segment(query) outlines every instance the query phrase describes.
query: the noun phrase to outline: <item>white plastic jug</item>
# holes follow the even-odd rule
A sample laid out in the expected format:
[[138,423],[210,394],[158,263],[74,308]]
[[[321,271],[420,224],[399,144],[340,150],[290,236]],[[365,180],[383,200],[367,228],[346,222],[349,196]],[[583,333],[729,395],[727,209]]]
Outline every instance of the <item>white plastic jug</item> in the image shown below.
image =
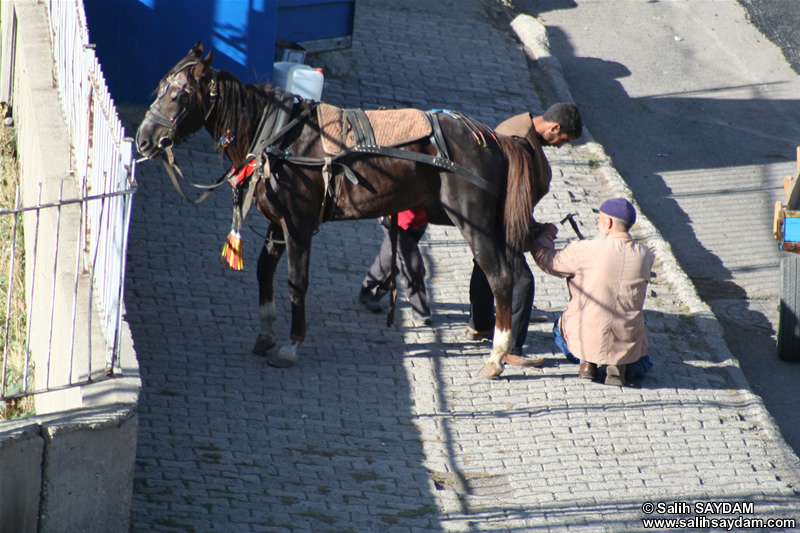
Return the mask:
[[285,90],[289,76],[296,70],[299,68],[310,68],[303,64],[292,62],[275,62],[273,70],[273,85],[281,88]]
[[305,99],[310,99],[320,101],[324,83],[324,77],[322,69],[315,69],[307,65],[289,62],[276,62],[274,65],[273,78],[273,84],[287,91],[297,95]]

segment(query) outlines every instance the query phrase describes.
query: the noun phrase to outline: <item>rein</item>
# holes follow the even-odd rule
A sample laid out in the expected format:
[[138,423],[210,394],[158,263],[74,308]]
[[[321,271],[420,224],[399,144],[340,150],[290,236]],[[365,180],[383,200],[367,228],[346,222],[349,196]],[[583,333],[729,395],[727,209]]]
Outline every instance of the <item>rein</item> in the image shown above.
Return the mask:
[[[165,153],[162,162],[167,172],[174,187],[182,198],[190,203],[197,204],[201,203],[207,199],[217,188],[230,179],[236,170],[241,170],[243,166],[238,169],[230,169],[215,182],[209,185],[196,184],[187,179],[176,162],[171,146],[167,146],[163,148]],[[197,199],[193,200],[186,195],[176,175],[177,174],[184,181],[193,188],[205,190]]]

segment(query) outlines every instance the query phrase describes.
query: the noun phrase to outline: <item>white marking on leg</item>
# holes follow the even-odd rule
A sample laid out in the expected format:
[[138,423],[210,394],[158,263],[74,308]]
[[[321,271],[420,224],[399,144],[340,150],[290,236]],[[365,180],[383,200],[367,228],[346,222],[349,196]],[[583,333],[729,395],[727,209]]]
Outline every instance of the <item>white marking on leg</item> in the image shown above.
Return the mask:
[[505,355],[509,354],[511,347],[511,330],[502,331],[495,327],[493,342],[493,348],[488,361],[486,362],[492,362],[498,365],[502,366],[502,361]]
[[301,343],[297,343],[289,342],[280,349],[279,353],[279,357],[284,360],[294,362],[297,360],[297,349]]

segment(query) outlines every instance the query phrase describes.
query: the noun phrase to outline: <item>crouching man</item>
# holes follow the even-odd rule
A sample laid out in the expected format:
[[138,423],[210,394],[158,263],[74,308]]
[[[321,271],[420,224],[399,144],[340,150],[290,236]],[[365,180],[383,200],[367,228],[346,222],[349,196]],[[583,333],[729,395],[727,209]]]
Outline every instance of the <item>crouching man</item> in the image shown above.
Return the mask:
[[593,380],[597,378],[599,365],[605,366],[605,384],[621,386],[630,381],[640,379],[653,367],[649,359],[647,334],[643,310],[650,273],[655,257],[648,248],[634,240],[629,232],[636,220],[636,212],[632,204],[623,198],[612,198],[602,203],[598,217],[598,239],[574,241],[561,250],[555,250],[554,239],[559,230],[552,224],[544,224],[533,245],[532,252],[535,261],[542,270],[552,275],[567,279],[569,301],[567,309],[555,323],[554,332],[556,345],[571,361],[580,363],[579,377]]

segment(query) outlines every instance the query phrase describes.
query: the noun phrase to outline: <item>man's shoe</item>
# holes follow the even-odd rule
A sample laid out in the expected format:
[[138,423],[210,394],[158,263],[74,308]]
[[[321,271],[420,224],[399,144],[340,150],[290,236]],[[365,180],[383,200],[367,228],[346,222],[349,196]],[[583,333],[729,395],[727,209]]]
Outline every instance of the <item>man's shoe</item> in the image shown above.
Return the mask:
[[376,300],[370,296],[368,292],[362,290],[359,295],[358,301],[362,304],[365,309],[374,313],[379,313],[383,311],[382,305],[379,300]]
[[523,354],[508,354],[504,356],[504,362],[519,366],[537,367],[541,366],[544,362],[544,358],[535,358],[527,356]]
[[431,314],[426,315],[422,315],[416,311],[412,311],[412,318],[415,324],[417,325],[432,326],[433,323]]
[[467,339],[475,341],[488,340],[492,340],[494,331],[493,329],[477,331],[467,326],[466,329],[465,335]]
[[585,362],[580,364],[579,371],[579,378],[592,380],[596,379],[597,375],[597,365],[593,363]]
[[618,386],[621,387],[625,385],[625,365],[610,365],[606,367],[606,373],[605,384],[608,385]]

